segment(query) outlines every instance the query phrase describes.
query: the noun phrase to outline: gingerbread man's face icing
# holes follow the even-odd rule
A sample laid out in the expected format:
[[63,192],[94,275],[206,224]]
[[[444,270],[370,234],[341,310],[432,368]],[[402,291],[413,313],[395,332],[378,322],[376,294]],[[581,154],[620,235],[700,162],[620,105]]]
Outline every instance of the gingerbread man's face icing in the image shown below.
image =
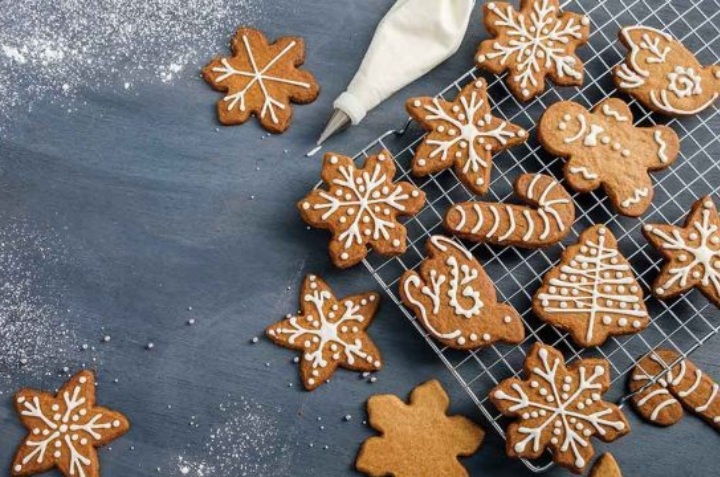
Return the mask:
[[640,128],[633,125],[632,113],[626,103],[618,99],[612,98],[597,105],[593,111],[589,111],[579,104],[567,101],[554,104],[544,114],[539,125],[539,138],[545,149],[554,154],[569,158],[564,171],[570,187],[580,192],[589,192],[602,185],[618,213],[629,216],[638,216],[644,213],[651,203],[653,194],[652,185],[648,172],[666,168],[676,159],[679,149],[679,139],[672,129],[662,126]]

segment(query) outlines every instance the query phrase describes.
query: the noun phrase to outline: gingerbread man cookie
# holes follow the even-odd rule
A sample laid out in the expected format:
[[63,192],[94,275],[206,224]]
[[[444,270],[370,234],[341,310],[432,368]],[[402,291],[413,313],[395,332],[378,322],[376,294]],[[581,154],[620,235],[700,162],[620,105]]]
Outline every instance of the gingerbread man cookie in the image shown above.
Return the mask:
[[611,381],[608,362],[602,359],[585,359],[577,361],[566,367],[562,353],[550,346],[537,343],[530,349],[525,362],[526,379],[510,378],[502,382],[490,392],[489,398],[502,414],[516,419],[507,430],[507,453],[512,457],[536,459],[547,449],[551,449],[553,459],[556,463],[576,473],[583,473],[595,452],[589,439],[595,436],[608,443],[630,432],[630,427],[620,408],[602,400],[602,394],[608,390]]
[[456,173],[462,182],[476,194],[485,194],[490,184],[493,155],[508,148],[525,141],[528,135],[524,129],[491,115],[491,109],[487,94],[487,85],[483,79],[478,79],[465,86],[452,102],[432,97],[410,98],[405,105],[412,118],[429,131],[427,135],[416,149],[412,165],[413,174],[420,176],[436,173],[454,165]]
[[632,26],[621,29],[619,39],[629,50],[626,60],[614,69],[615,83],[619,89],[631,95],[651,110],[668,115],[677,116],[693,115],[709,107],[720,94],[720,66],[716,65],[704,67],[689,50],[678,41],[668,34],[650,27]]
[[619,465],[611,453],[605,453],[595,463],[589,475],[591,477],[623,477]]
[[283,37],[271,44],[260,31],[250,28],[239,28],[231,43],[233,57],[217,57],[203,69],[203,77],[216,90],[228,93],[225,97],[216,104],[220,122],[226,125],[242,124],[248,120],[251,115],[257,115],[262,126],[267,130],[274,133],[282,133],[289,127],[292,115],[291,102],[302,104],[309,103],[317,99],[320,89],[314,77],[307,71],[297,68],[304,63],[305,51],[303,39],[296,37]]
[[635,217],[642,215],[652,202],[653,186],[648,172],[668,168],[675,160],[679,151],[679,138],[671,128],[663,126],[635,127],[630,109],[622,100],[611,98],[599,104],[590,112],[577,103],[566,101],[553,104],[543,115],[539,124],[539,139],[545,149],[553,154],[569,158],[565,168],[565,176],[570,187],[580,192],[588,192],[596,189],[602,185],[613,206],[620,214]]
[[720,218],[711,196],[706,196],[694,203],[683,227],[667,224],[646,224],[643,228],[643,233],[649,243],[655,247],[667,261],[655,281],[653,287],[654,294],[659,298],[673,298],[694,287],[698,288],[705,296],[720,308],[720,231]]
[[428,258],[420,265],[419,273],[409,269],[400,280],[400,295],[404,304],[419,318],[422,325],[433,337],[447,346],[457,349],[473,349],[499,342],[518,344],[525,338],[524,329],[519,313],[509,304],[498,304],[494,285],[481,266],[468,250],[447,237],[436,235],[430,238],[427,243]]
[[488,2],[483,6],[485,27],[493,38],[483,41],[478,49],[476,60],[478,67],[486,69],[497,75],[508,69],[507,81],[508,87],[519,100],[527,101],[537,96],[545,90],[545,77],[549,76],[556,84],[564,86],[580,86],[583,82],[583,63],[574,52],[588,41],[590,20],[584,15],[560,11],[559,0],[521,0],[519,10],[515,10],[512,5],[504,2]]
[[127,432],[130,427],[128,420],[121,413],[95,405],[95,381],[93,372],[85,370],[74,375],[55,395],[27,388],[22,389],[14,396],[15,407],[23,424],[29,432],[20,445],[14,457],[11,473],[14,477],[24,477],[46,472],[56,467],[65,477],[100,477],[100,465],[96,448],[106,445]]
[[309,225],[331,231],[330,253],[333,263],[342,269],[355,265],[364,259],[370,247],[382,255],[393,256],[403,254],[406,250],[407,230],[398,220],[399,215],[416,215],[425,203],[425,194],[409,182],[393,182],[396,170],[394,159],[387,150],[368,158],[363,166],[358,168],[351,158],[333,153],[326,153],[321,175],[328,188],[314,190],[298,203],[301,216]]

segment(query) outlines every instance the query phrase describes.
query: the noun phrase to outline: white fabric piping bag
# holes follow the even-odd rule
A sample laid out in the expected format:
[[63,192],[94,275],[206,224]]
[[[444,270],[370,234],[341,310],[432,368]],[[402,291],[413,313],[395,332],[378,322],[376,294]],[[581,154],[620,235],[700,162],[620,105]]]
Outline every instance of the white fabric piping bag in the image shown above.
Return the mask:
[[466,33],[475,0],[398,0],[379,24],[366,54],[358,71],[344,92],[333,102],[335,110],[318,142],[318,146],[331,136],[349,124],[357,125],[368,112],[397,91],[424,75],[456,52]]

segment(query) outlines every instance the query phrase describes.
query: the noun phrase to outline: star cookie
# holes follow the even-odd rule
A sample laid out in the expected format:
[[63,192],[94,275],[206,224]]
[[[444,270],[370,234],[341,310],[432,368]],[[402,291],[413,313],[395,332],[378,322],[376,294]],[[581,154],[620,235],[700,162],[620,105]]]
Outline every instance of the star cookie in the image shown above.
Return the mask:
[[666,224],[648,224],[643,227],[643,233],[646,238],[660,253],[667,260],[653,285],[654,294],[659,298],[671,298],[696,287],[716,306],[720,307],[720,234],[718,230],[720,222],[716,208],[711,197],[706,196],[694,203],[683,227]]
[[338,299],[326,283],[320,278],[314,275],[308,275],[303,282],[300,293],[300,312],[296,315],[289,315],[283,320],[267,328],[266,334],[274,343],[287,348],[302,351],[300,362],[300,375],[306,389],[312,391],[326,381],[334,372],[337,367],[342,367],[350,370],[368,372],[376,371],[382,368],[382,359],[379,351],[366,333],[366,329],[372,322],[379,303],[379,294],[370,292]]
[[363,443],[356,461],[356,470],[373,477],[468,477],[468,472],[458,460],[458,456],[470,456],[476,452],[484,437],[484,430],[464,416],[448,416],[449,398],[438,381],[432,380],[417,387],[411,392],[409,405],[393,395],[374,395],[367,402],[368,419],[371,427],[380,432],[380,436],[371,437]]
[[420,97],[408,99],[406,106],[409,113],[428,133],[416,150],[412,165],[413,175],[424,176],[444,170],[454,165],[456,173],[462,182],[476,194],[483,194],[489,189],[493,155],[526,140],[528,135],[525,130],[504,120],[492,116],[484,79],[479,79],[464,87],[452,102],[432,97]]
[[303,104],[312,102],[318,97],[320,87],[311,73],[297,68],[304,63],[305,51],[303,39],[296,37],[282,37],[273,43],[269,43],[263,33],[251,28],[239,28],[231,43],[234,56],[214,58],[203,70],[203,75],[206,81],[217,90],[228,94],[217,103],[218,116],[221,123],[227,125],[241,124],[247,121],[252,114],[258,116],[261,125],[267,130],[274,133],[282,133],[289,127],[292,115],[291,102]]
[[558,0],[521,0],[519,10],[515,10],[510,4],[503,2],[489,2],[484,5],[484,20],[485,26],[492,38],[483,41],[478,50],[476,58],[477,66],[488,70],[497,75],[508,69],[507,81],[508,87],[519,100],[527,101],[537,96],[545,90],[545,76],[549,76],[556,84],[564,86],[580,86],[583,82],[583,64],[574,51],[588,41],[590,21],[588,17],[574,13],[561,12]]
[[551,346],[535,343],[527,355],[524,368],[527,379],[510,378],[502,382],[490,392],[489,398],[503,415],[517,419],[507,429],[507,453],[512,457],[536,459],[548,448],[555,462],[575,473],[582,473],[595,453],[590,438],[594,436],[606,442],[613,441],[629,432],[630,427],[620,408],[602,400],[602,395],[609,389],[611,380],[608,362],[602,359],[585,359],[577,361],[566,367],[562,354]]
[[100,477],[100,466],[96,448],[107,444],[127,432],[131,426],[126,418],[118,412],[95,405],[95,386],[94,373],[86,370],[78,373],[65,383],[56,395],[25,388],[20,390],[15,397],[15,406],[21,421],[29,432],[16,452],[12,466],[12,476],[23,477],[45,472],[57,468],[65,477]]
[[302,217],[312,227],[331,230],[330,254],[333,263],[340,268],[347,268],[361,262],[367,256],[369,246],[382,255],[393,256],[405,253],[407,245],[407,229],[396,219],[402,215],[416,215],[425,203],[425,194],[409,182],[393,182],[396,170],[394,159],[387,150],[376,155],[368,157],[363,166],[358,168],[351,158],[333,153],[325,154],[321,175],[328,189],[316,188],[297,204]]
[[620,468],[612,454],[606,453],[601,456],[595,463],[589,475],[591,477],[623,477]]

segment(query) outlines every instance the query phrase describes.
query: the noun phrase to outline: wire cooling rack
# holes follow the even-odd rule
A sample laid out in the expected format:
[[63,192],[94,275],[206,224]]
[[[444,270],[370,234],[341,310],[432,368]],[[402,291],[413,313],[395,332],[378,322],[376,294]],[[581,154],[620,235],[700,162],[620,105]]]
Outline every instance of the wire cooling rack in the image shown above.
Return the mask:
[[[497,345],[471,352],[463,352],[442,347],[429,336],[411,313],[402,306],[396,288],[405,270],[415,269],[424,258],[425,242],[432,234],[443,234],[442,218],[446,210],[456,202],[477,199],[450,170],[422,179],[411,176],[408,166],[422,137],[420,129],[411,122],[403,134],[390,130],[356,155],[357,160],[386,148],[396,157],[399,179],[410,181],[426,192],[428,204],[420,213],[407,221],[409,248],[405,255],[389,259],[372,254],[363,262],[466,391],[495,429],[504,437],[505,420],[487,400],[488,391],[503,379],[520,375],[527,350],[535,341],[550,344],[561,350],[568,361],[599,355],[609,361],[612,371],[614,385],[609,397],[623,404],[628,397],[623,379],[640,357],[659,347],[672,348],[685,358],[720,330],[720,317],[717,309],[695,291],[673,300],[660,301],[649,295],[650,285],[663,261],[641,236],[640,229],[644,222],[680,223],[697,197],[716,193],[720,187],[720,142],[711,125],[720,126],[720,116],[716,105],[694,117],[678,120],[661,117],[649,112],[634,101],[630,101],[637,125],[670,124],[681,137],[681,156],[669,169],[653,174],[655,197],[649,210],[640,220],[617,216],[603,191],[573,196],[579,212],[571,233],[562,244],[539,250],[468,244],[494,281],[501,301],[510,303],[521,313],[528,337],[520,346]],[[561,179],[563,160],[544,153],[532,133],[542,112],[557,100],[570,99],[590,108],[611,95],[629,99],[615,90],[611,76],[611,69],[625,57],[626,50],[617,40],[618,30],[624,26],[640,24],[669,32],[694,52],[703,64],[720,64],[720,0],[666,1],[642,0],[575,0],[563,2],[563,8],[588,15],[591,20],[591,41],[578,52],[585,62],[585,84],[580,88],[560,88],[550,85],[545,93],[529,103],[519,103],[508,90],[502,78],[471,69],[437,95],[450,101],[465,83],[484,75],[487,81],[494,114],[526,128],[532,134],[529,141],[495,157],[490,192],[480,200],[506,202],[512,196],[512,183],[517,176],[526,172],[543,172]],[[583,349],[571,342],[566,334],[540,321],[531,313],[531,300],[544,274],[555,265],[566,245],[576,242],[580,232],[595,223],[606,223],[617,237],[621,251],[630,261],[646,293],[646,303],[652,319],[648,328],[639,334],[609,339],[601,348]],[[525,465],[534,472],[542,472],[553,466],[549,455]]]

